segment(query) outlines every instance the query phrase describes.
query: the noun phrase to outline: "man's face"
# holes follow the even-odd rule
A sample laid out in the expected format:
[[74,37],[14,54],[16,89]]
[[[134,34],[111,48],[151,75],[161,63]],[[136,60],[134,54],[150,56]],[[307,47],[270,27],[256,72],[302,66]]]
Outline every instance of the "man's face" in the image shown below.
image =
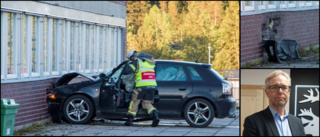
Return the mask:
[[[282,91],[284,90],[277,88],[279,89],[275,92],[272,92],[271,89],[265,89],[265,92],[267,96],[269,99],[269,105],[271,105],[275,107],[285,107],[286,103],[287,103],[290,96],[290,89],[289,87],[288,92]],[[269,80],[270,81],[268,87],[271,86],[290,86],[288,79],[284,76],[282,75],[278,75]]]
[[130,59],[132,61],[138,56],[131,56]]

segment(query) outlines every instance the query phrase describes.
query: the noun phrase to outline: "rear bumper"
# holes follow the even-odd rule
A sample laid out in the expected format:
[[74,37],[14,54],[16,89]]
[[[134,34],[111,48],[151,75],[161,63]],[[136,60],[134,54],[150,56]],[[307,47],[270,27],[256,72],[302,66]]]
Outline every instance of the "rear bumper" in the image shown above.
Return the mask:
[[220,109],[217,109],[217,118],[223,118],[233,116],[235,115],[236,107],[236,102],[234,98],[219,98],[215,101],[217,101],[217,107]]

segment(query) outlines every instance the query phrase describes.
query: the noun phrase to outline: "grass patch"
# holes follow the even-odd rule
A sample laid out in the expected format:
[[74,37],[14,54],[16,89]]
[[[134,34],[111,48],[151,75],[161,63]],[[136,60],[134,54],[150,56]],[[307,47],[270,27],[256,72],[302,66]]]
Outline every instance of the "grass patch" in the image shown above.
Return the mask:
[[262,62],[258,59],[255,60],[251,62],[248,62],[244,65],[240,67],[242,68],[250,68],[258,65],[262,65],[264,63]]
[[307,50],[304,48],[300,46],[298,48],[299,55],[303,57],[309,56],[308,55],[308,50]]
[[15,131],[14,131],[13,135],[16,136],[21,136],[24,134],[22,133],[29,132],[34,132],[38,131],[38,127],[41,127],[46,125],[51,124],[51,122],[47,122],[41,121],[40,122],[32,124],[29,126],[22,126],[24,127],[19,130]]
[[253,61],[252,64],[253,65],[255,66],[261,64],[261,61],[257,59]]
[[311,51],[315,53],[319,53],[319,47],[314,44],[311,44],[310,48],[310,52]]

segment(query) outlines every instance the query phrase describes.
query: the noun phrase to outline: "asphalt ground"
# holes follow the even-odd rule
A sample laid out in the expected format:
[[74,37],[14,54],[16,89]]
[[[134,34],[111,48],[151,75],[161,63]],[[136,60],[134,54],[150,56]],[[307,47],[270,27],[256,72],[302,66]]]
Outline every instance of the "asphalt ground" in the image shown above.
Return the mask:
[[34,132],[23,132],[21,136],[239,136],[239,110],[236,110],[236,118],[227,118],[219,119],[215,118],[209,126],[205,128],[199,128],[191,127],[187,124],[185,120],[170,120],[160,119],[159,127],[151,127],[152,121],[134,122],[134,126],[124,126],[124,121],[98,120],[88,124],[66,124],[68,123],[60,124],[48,124],[37,128]]

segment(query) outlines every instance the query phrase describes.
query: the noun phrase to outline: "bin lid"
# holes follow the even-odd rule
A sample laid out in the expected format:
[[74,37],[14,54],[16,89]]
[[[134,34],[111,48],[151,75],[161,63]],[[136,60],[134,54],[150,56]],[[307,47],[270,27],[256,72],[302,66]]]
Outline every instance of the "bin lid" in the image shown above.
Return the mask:
[[17,106],[18,105],[19,107],[19,104],[16,104],[14,100],[15,99],[7,99],[3,98],[5,99],[1,99],[1,106],[2,108],[8,106]]

